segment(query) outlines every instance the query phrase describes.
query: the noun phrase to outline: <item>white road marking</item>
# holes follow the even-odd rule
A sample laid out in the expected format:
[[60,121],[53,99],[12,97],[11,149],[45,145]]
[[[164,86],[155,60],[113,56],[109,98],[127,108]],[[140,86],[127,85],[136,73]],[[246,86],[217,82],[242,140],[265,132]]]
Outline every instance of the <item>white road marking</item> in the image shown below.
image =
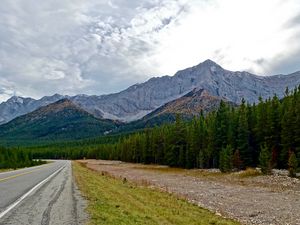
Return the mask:
[[32,193],[39,188],[45,183],[53,177],[63,169],[67,166],[65,165],[64,165],[61,167],[45,179],[39,183],[26,193],[15,202],[8,207],[2,212],[0,214],[0,219],[2,218],[9,212],[13,209],[22,201]]

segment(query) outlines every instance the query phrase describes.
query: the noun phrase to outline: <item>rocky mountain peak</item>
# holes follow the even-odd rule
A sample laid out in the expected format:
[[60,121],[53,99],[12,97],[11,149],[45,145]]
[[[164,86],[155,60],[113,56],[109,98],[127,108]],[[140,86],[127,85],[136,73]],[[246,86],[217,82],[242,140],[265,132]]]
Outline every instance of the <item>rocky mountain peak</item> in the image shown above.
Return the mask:
[[18,103],[22,104],[24,100],[24,98],[17,96],[13,96],[7,100],[7,103]]
[[212,66],[219,66],[217,63],[210,59],[208,59],[206,60],[199,64],[199,65]]
[[222,71],[224,70],[220,65],[213,61],[209,59],[206,60],[194,67],[195,68],[199,70],[207,69],[211,71],[212,72],[216,72],[217,70]]

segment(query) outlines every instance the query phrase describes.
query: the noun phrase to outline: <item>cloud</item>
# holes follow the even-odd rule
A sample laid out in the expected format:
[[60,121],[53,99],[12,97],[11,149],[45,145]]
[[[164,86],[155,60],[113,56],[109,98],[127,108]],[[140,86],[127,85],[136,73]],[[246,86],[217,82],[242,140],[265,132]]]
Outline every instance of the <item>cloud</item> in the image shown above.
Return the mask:
[[286,27],[289,28],[293,29],[295,26],[300,26],[300,14],[297,15],[293,17],[286,23]]
[[180,69],[197,64],[210,57],[226,68],[234,70],[247,70],[261,74],[286,73],[300,69],[298,65],[300,55],[299,26],[300,5],[298,0],[254,0],[250,1],[228,0],[144,0],[136,1],[114,0],[46,0],[36,4],[36,0],[2,0],[0,10],[0,101],[16,92],[21,95],[36,97],[58,93],[71,95],[80,93],[93,94],[109,93],[119,91],[134,83],[144,81],[150,77],[168,74],[171,75]]
[[14,90],[14,85],[6,80],[0,77],[0,84],[1,82],[0,91],[0,102],[1,102],[7,99],[13,95],[16,94],[13,90]]
[[[286,27],[287,22],[300,13],[300,8],[299,1],[268,0],[262,1],[257,0],[249,1],[227,0],[216,0],[206,4],[202,1],[195,1],[189,5],[190,12],[179,22],[178,26],[171,28],[161,39],[161,52],[155,58],[162,62],[162,66],[163,70],[175,72],[174,70],[194,65],[208,58],[215,60],[227,69],[236,70],[247,70],[251,72],[266,75],[280,72],[289,73],[298,66],[295,63],[293,67],[286,67],[285,71],[276,71],[279,65],[274,63],[279,56],[285,56],[300,55],[298,33],[300,29],[299,24],[295,23],[289,27]],[[263,59],[264,63],[258,63],[261,59]],[[178,65],[177,69],[174,65]]]

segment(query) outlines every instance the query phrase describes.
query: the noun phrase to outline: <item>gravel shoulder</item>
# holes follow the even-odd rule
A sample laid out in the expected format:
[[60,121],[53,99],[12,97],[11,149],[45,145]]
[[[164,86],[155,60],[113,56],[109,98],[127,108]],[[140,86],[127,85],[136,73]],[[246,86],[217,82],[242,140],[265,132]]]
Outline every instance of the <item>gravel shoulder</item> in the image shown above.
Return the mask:
[[209,209],[219,215],[237,220],[244,224],[279,225],[300,225],[300,179],[290,178],[276,171],[276,175],[266,176],[241,177],[238,173],[228,175],[224,175],[215,170],[194,170],[174,169],[163,166],[159,166],[147,165],[124,163],[116,161],[90,160],[79,161],[85,163],[88,168],[104,173],[117,178],[128,179],[141,185],[145,185],[163,190],[185,198],[189,201],[202,207]]

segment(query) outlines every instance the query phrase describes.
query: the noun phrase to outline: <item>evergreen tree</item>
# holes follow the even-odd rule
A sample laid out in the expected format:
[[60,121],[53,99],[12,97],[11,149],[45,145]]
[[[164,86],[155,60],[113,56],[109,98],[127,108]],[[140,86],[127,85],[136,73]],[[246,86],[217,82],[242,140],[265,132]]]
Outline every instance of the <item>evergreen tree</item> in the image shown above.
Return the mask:
[[289,176],[294,177],[296,177],[296,174],[298,166],[298,162],[296,156],[294,152],[293,151],[290,155],[288,162]]
[[255,138],[256,144],[257,146],[261,146],[265,143],[266,131],[266,123],[267,119],[266,108],[266,103],[264,102],[263,101],[262,97],[259,97],[259,104],[255,107],[256,113],[256,125],[254,129],[255,133]]
[[242,167],[252,166],[252,157],[249,146],[249,134],[247,116],[245,104],[245,101],[244,98],[238,112],[238,117],[237,138],[237,149],[239,150],[242,162]]
[[261,147],[261,151],[259,157],[259,163],[261,170],[263,174],[271,174],[271,168],[272,170],[271,163],[272,155],[270,150],[268,148],[266,144],[265,144]]
[[281,121],[280,104],[279,100],[276,95],[273,98],[266,101],[265,105],[266,113],[265,111],[266,116],[264,138],[266,144],[269,149],[271,150],[272,154],[272,167],[278,166],[276,165],[280,163],[279,162],[280,144]]
[[199,132],[198,124],[196,119],[194,119],[188,130],[187,139],[188,137],[188,144],[186,154],[186,168],[193,168],[197,167],[197,162],[199,149],[198,140],[200,135]]
[[292,99],[291,100],[288,96],[285,102],[285,111],[282,118],[281,125],[281,140],[282,150],[280,155],[281,167],[283,167],[283,168],[287,165],[288,159],[288,155],[289,151],[293,151],[295,150],[294,145],[294,132],[293,127],[295,127],[294,123],[295,121],[295,117]]
[[240,170],[242,166],[242,163],[239,150],[236,150],[233,155],[233,168],[238,169],[236,170]]
[[228,172],[232,171],[233,167],[232,152],[233,151],[231,146],[229,145],[227,145],[227,147],[222,149],[220,153],[220,158],[219,167],[222,173],[223,172]]

